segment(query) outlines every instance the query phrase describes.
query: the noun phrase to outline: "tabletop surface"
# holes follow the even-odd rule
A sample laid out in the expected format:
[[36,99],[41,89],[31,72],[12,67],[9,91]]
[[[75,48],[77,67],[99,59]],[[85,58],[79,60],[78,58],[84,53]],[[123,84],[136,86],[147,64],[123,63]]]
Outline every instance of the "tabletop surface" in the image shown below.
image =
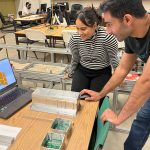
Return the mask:
[[76,27],[75,25],[71,25],[66,27],[58,25],[54,25],[50,26],[49,24],[42,24],[37,26],[36,26],[26,29],[15,32],[15,35],[19,36],[20,35],[25,35],[26,30],[32,30],[30,29],[37,30],[38,30],[42,32],[47,36],[51,36],[62,37],[62,31],[65,30],[75,30],[76,32]]
[[41,112],[35,111],[30,110],[30,107],[31,103],[26,106],[19,111],[7,120],[1,119],[0,118],[0,123],[17,127],[21,127],[22,129],[14,143],[11,146],[9,150],[40,150],[42,142],[47,133],[51,131],[51,128],[52,120],[56,118],[60,118],[70,119],[73,121],[73,125],[72,130],[70,137],[65,142],[65,149],[68,150],[87,150],[89,144],[93,126],[94,124],[95,117],[97,113],[98,106],[98,102],[97,102],[80,101],[81,108],[78,112],[76,117],[63,116]]
[[37,15],[29,15],[31,16],[27,16],[19,18],[13,19],[16,21],[32,21],[41,19],[45,18],[45,16]]

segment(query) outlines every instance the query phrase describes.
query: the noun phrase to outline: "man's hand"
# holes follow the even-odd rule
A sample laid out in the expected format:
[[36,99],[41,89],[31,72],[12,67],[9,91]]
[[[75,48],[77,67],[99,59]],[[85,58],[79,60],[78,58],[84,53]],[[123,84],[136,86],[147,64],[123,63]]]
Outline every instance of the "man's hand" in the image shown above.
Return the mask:
[[111,109],[106,109],[103,113],[100,118],[104,124],[105,121],[108,121],[115,125],[118,125],[122,122],[119,122],[118,117],[118,115],[114,113]]
[[85,99],[85,100],[94,101],[98,101],[103,97],[101,97],[99,92],[92,91],[92,90],[85,89],[80,92],[81,95],[86,93],[90,95],[90,97],[86,98]]

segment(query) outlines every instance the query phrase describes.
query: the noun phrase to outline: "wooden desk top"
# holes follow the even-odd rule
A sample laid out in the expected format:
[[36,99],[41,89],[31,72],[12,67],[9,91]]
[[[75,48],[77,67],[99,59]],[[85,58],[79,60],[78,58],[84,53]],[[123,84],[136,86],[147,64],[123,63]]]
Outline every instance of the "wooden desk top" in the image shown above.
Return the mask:
[[[21,127],[22,129],[14,143],[11,146],[9,150],[40,150],[40,147],[43,140],[47,133],[47,132],[51,131],[50,127],[52,122],[51,123],[51,119],[55,119],[57,117],[61,117],[59,116],[54,114],[50,114],[42,112],[32,111],[29,109],[31,104],[30,104],[25,107],[15,114],[10,118],[6,120],[0,119],[0,123],[17,127]],[[98,104],[98,102],[94,102],[80,101],[81,107],[75,118],[73,118],[65,116],[63,118],[69,119],[73,120],[74,123],[71,136],[70,135],[70,139],[68,139],[68,143],[64,144],[66,145],[65,149],[68,150],[87,150],[90,140],[90,138],[94,122],[95,117],[97,112]]]
[[62,37],[62,31],[65,30],[76,30],[76,27],[73,25],[71,25],[67,27],[65,27],[57,25],[52,25],[52,28],[54,29],[50,29],[50,25],[44,24],[40,24],[42,25],[35,26],[30,28],[15,32],[15,33],[17,36],[21,35],[25,35],[25,31],[28,30],[32,29],[36,30],[40,30],[41,31],[48,37],[48,36],[51,37],[51,36],[54,37]]
[[19,18],[13,19],[16,21],[32,21],[39,20],[45,18],[45,16],[37,15],[29,15],[31,16],[27,16]]

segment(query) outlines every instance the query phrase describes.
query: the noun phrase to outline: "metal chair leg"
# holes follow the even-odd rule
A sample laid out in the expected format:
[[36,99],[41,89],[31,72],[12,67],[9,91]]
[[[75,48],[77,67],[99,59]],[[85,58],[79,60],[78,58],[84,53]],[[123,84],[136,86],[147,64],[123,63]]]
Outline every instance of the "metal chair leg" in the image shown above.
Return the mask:
[[[7,58],[9,58],[8,51],[6,47],[6,52]],[[3,36],[4,43],[6,44],[5,36]]]
[[21,59],[20,51],[18,50],[17,49],[18,54],[18,58]]
[[38,59],[38,58],[35,51],[32,52],[34,53],[36,58]]

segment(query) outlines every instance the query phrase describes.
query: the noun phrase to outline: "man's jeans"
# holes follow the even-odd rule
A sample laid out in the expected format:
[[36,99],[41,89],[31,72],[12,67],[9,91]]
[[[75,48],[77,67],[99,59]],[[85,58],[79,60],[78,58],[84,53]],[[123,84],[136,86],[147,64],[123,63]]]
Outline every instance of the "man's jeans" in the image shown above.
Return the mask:
[[124,150],[142,150],[142,148],[147,140],[149,136],[150,132],[150,97],[148,100],[140,110],[137,115],[136,119],[134,120],[128,137],[124,145]]

